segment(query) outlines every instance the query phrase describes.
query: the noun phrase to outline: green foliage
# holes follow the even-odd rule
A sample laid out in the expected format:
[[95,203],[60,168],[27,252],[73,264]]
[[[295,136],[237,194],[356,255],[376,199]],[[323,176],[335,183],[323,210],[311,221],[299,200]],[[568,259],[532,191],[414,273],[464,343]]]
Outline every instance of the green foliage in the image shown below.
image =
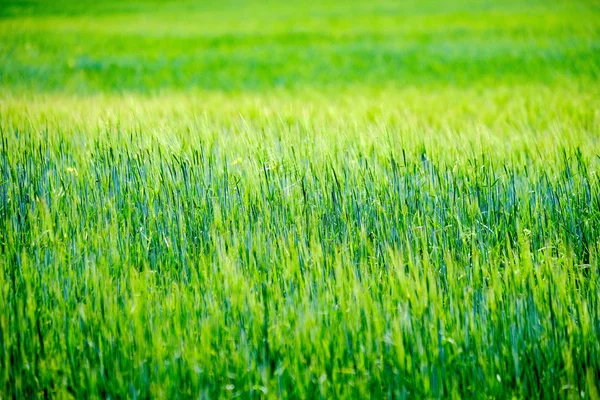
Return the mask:
[[42,3],[36,8],[36,2],[10,2],[5,12],[9,15],[0,21],[0,62],[1,86],[15,90],[64,91],[87,93],[118,92],[154,93],[170,89],[267,90],[275,87],[293,89],[307,86],[336,89],[357,85],[370,87],[407,86],[424,84],[443,85],[497,84],[499,80],[513,83],[563,81],[598,84],[600,15],[596,6],[582,2],[504,2],[496,5],[486,1],[453,1],[441,6],[435,2],[394,2],[378,0],[367,5],[350,2],[232,2],[223,4],[183,2],[179,6],[127,1]]
[[478,2],[374,4],[240,3],[77,2],[48,5],[35,2],[4,2],[0,16],[0,398],[198,398],[232,397],[255,398],[596,398],[600,389],[600,108],[597,7],[584,2]]

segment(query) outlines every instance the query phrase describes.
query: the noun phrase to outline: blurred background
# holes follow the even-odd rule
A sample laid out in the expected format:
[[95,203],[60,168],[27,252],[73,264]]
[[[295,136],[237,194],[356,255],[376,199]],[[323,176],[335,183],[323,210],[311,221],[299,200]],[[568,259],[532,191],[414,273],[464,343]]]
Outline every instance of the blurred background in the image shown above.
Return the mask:
[[194,90],[239,91],[294,90],[300,88],[312,88],[326,91],[429,86],[483,87],[530,83],[587,87],[597,84],[600,70],[600,4],[596,1],[511,1],[386,1],[193,1],[174,2],[117,0],[99,1],[24,1],[0,0],[0,90],[6,93],[40,92],[89,93],[151,93]]

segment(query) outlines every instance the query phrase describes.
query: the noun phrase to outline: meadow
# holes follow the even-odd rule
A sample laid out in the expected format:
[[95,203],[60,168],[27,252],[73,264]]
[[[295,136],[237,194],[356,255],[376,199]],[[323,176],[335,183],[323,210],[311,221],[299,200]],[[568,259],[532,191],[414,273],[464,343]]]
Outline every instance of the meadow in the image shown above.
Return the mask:
[[0,398],[600,398],[600,5],[593,1],[386,1],[363,2],[241,1],[32,1],[0,0]]

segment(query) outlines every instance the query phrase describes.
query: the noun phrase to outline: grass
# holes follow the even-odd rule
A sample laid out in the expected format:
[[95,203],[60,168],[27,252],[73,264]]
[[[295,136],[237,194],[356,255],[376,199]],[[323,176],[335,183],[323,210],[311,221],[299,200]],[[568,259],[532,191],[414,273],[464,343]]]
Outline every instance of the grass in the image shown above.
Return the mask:
[[600,398],[600,104],[599,75],[600,13],[593,2],[551,2],[349,3],[237,3],[65,2],[53,3],[4,1],[0,15],[0,398],[204,398],[227,397],[260,398]]

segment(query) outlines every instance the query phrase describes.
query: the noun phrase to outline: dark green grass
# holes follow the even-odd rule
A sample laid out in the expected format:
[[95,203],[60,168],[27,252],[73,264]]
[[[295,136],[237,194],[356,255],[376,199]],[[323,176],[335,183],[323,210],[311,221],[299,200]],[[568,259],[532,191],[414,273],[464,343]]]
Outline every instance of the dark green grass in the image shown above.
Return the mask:
[[225,151],[201,140],[197,149],[169,154],[156,145],[144,150],[101,142],[91,146],[89,160],[80,163],[70,157],[77,150],[66,144],[53,147],[40,143],[15,155],[5,137],[2,153],[2,317],[0,357],[4,371],[3,394],[29,397],[46,393],[79,397],[224,395],[304,397],[465,396],[524,397],[589,396],[600,371],[598,348],[600,324],[598,245],[600,221],[600,181],[588,168],[599,163],[574,152],[558,156],[549,172],[509,163],[502,166],[478,156],[460,168],[430,159],[428,154],[371,154],[360,152],[318,164],[288,153],[268,164],[257,162],[257,169],[232,166]]

